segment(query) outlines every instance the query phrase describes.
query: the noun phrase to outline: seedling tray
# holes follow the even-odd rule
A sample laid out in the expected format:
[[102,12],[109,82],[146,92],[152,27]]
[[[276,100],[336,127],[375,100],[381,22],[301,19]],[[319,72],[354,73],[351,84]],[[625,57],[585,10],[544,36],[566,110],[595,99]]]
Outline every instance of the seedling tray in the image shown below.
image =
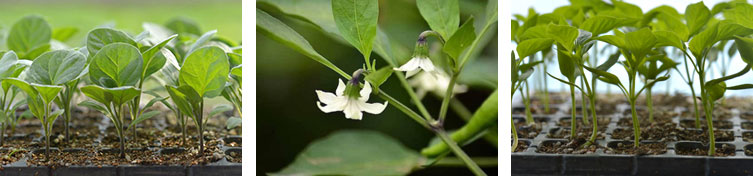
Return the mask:
[[[556,174],[581,175],[585,174],[592,175],[739,175],[753,175],[753,155],[746,155],[745,150],[753,150],[753,143],[743,140],[743,134],[753,136],[753,121],[741,119],[741,114],[753,114],[753,112],[742,112],[736,109],[731,109],[731,118],[723,120],[713,119],[722,123],[731,122],[732,129],[717,129],[723,131],[728,131],[734,133],[734,140],[720,141],[717,137],[716,148],[724,146],[735,148],[731,156],[719,157],[681,155],[676,152],[682,150],[699,148],[707,152],[707,144],[699,141],[683,140],[648,140],[642,139],[642,144],[661,142],[666,143],[666,153],[655,155],[638,155],[616,154],[608,152],[606,148],[612,148],[620,142],[632,146],[633,140],[617,139],[612,138],[613,132],[617,129],[632,129],[632,127],[620,127],[616,124],[620,118],[631,118],[629,105],[625,104],[615,105],[616,113],[597,116],[611,118],[608,126],[599,126],[599,129],[606,128],[603,139],[597,139],[597,144],[604,147],[596,149],[594,153],[580,154],[557,154],[545,153],[538,151],[539,147],[547,143],[558,142],[567,143],[569,139],[559,138],[552,138],[548,135],[560,129],[570,129],[569,124],[565,126],[558,126],[559,120],[570,119],[570,102],[551,106],[557,112],[550,114],[532,116],[538,121],[542,121],[542,131],[533,138],[520,138],[519,142],[529,146],[526,150],[512,153],[512,173],[518,175],[552,175]],[[685,130],[700,130],[693,128],[684,128],[679,125],[681,121],[694,120],[692,109],[688,111],[686,107],[655,107],[654,109],[668,108],[677,113],[672,119],[678,128]],[[514,113],[512,117],[517,121],[524,120],[525,115]],[[523,112],[523,105],[513,105],[513,112]],[[681,117],[684,111],[687,117]],[[745,124],[747,129],[741,128]],[[592,120],[589,114],[588,121]],[[648,118],[639,115],[639,118]],[[578,121],[582,117],[578,115]],[[585,128],[591,129],[590,125]],[[645,128],[642,124],[641,128]]]
[[[241,175],[241,163],[232,157],[240,157],[241,151],[241,137],[230,135],[215,135],[218,136],[225,136],[218,139],[211,138],[217,142],[208,145],[214,145],[223,154],[218,154],[215,161],[203,164],[194,164],[184,165],[172,164],[168,165],[150,164],[87,165],[62,165],[47,166],[32,164],[28,162],[32,157],[32,153],[44,154],[44,147],[43,143],[38,143],[44,138],[36,132],[34,134],[18,135],[19,134],[9,136],[32,143],[32,147],[24,147],[28,152],[23,153],[17,161],[3,165],[0,169],[0,175],[5,176],[17,176],[36,175],[40,176],[49,175],[78,175],[121,176],[136,175],[141,176],[148,175],[171,176],[214,175],[218,176],[229,175]],[[92,156],[97,155],[105,155],[102,153],[115,152],[109,155],[117,155],[118,149],[113,149],[101,146],[103,142],[107,127],[111,126],[106,119],[94,124],[100,129],[94,143],[83,148],[64,148],[61,150],[56,147],[50,148],[51,152],[55,151],[68,152],[84,152],[82,155]],[[154,155],[160,155],[164,153],[186,150],[177,146],[169,146],[156,141],[141,148],[130,148],[125,150],[143,150],[148,151]],[[59,132],[62,128],[61,117],[55,124],[54,131]],[[165,126],[157,122],[152,122],[147,125],[154,126]],[[5,151],[13,149],[8,147],[1,147],[0,151]],[[194,130],[189,136],[196,136]],[[38,127],[39,126],[26,124],[26,126]],[[79,119],[74,116],[73,122]],[[77,128],[71,128],[72,131],[77,131]],[[151,127],[149,130],[158,130]],[[188,140],[196,140],[195,137]],[[187,150],[182,154],[188,154]],[[127,130],[126,135],[131,133]],[[6,140],[10,139],[6,136]]]

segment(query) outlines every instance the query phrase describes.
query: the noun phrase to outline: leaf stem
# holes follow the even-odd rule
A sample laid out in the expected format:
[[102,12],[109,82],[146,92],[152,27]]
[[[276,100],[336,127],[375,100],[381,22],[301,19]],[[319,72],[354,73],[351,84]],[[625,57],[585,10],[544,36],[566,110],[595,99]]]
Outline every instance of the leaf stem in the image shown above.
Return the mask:
[[432,119],[431,115],[427,110],[424,105],[418,97],[412,87],[410,86],[402,72],[395,72],[396,75],[402,86],[406,91],[411,99],[418,109],[422,114],[424,119]]
[[454,72],[452,76],[447,87],[447,88],[444,99],[443,98],[442,104],[440,110],[439,119],[440,123],[443,123],[446,117],[446,113],[448,108],[450,99],[452,99],[454,86],[459,74],[458,72]]
[[447,144],[456,156],[460,158],[473,173],[478,176],[486,176],[486,175],[476,163],[458,146],[456,142],[452,140],[442,128],[434,128],[434,131],[441,140]]
[[377,92],[381,92],[377,95],[384,100],[389,102],[389,104],[397,108],[404,113],[427,129],[431,129],[426,119],[420,118],[422,117],[409,108],[392,97],[385,92],[384,92],[380,90]]
[[[438,162],[431,166],[442,167],[463,167],[465,166],[464,161],[456,157],[446,157],[441,160],[437,161]],[[480,167],[496,167],[498,164],[498,158],[492,157],[471,157],[471,161],[472,160],[477,163]]]

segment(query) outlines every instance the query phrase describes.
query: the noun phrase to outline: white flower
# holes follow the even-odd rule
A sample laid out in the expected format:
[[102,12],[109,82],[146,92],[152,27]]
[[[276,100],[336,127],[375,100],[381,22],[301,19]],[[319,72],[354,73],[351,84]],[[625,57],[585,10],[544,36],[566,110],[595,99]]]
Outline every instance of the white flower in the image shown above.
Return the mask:
[[[437,70],[437,71],[430,73],[420,73],[409,81],[409,84],[417,89],[417,93],[419,97],[423,97],[427,92],[431,92],[437,95],[437,96],[444,97],[450,81],[450,77],[442,71]],[[465,85],[455,84],[453,91],[454,94],[457,94],[466,92],[468,88]]]
[[410,77],[415,74],[419,72],[421,68],[422,69],[427,72],[433,72],[435,69],[435,67],[431,60],[427,57],[422,57],[418,56],[420,57],[414,57],[406,63],[399,67],[400,68],[395,68],[394,70],[407,72],[407,73],[406,77]]
[[[338,111],[343,111],[347,119],[361,120],[363,115],[362,111],[373,114],[379,114],[385,109],[388,103],[386,101],[384,104],[376,103],[366,103],[372,90],[370,83],[366,82],[363,89],[356,93],[348,92],[346,94],[346,87],[352,86],[351,91],[357,90],[357,85],[345,85],[342,80],[338,80],[339,82],[338,86],[334,94],[318,90],[315,90],[320,101],[317,101],[317,105],[323,112],[328,113]],[[322,107],[322,103],[327,104]]]

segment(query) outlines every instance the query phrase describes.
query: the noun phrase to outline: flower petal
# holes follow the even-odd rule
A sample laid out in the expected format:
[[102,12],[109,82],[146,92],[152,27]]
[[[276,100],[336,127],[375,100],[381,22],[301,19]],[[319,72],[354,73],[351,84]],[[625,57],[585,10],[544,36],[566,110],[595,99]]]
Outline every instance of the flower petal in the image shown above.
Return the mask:
[[424,71],[431,72],[435,70],[435,67],[431,60],[428,58],[424,58],[420,59],[420,65],[419,65]]
[[359,102],[359,105],[363,111],[373,114],[377,114],[381,113],[385,109],[388,104],[388,102],[386,102],[383,104],[377,103],[373,103]]
[[363,115],[360,108],[358,104],[358,100],[353,99],[349,99],[347,103],[345,104],[344,109],[343,111],[347,119],[361,120]]
[[410,71],[418,69],[420,62],[420,58],[413,58],[398,68],[393,69],[395,70],[400,71]]
[[337,96],[342,96],[346,87],[342,80],[340,79],[338,79],[339,82],[335,92]]
[[318,97],[319,101],[320,101],[325,104],[333,104],[336,98],[336,95],[331,93],[322,91],[320,90],[316,90],[316,93]]
[[341,109],[337,106],[333,104],[329,104],[324,106],[321,105],[321,102],[317,101],[317,105],[320,110],[325,113],[328,113],[337,111],[341,111],[343,109]]
[[408,71],[406,74],[406,78],[409,78],[419,72],[421,70],[416,69],[414,70]]
[[369,82],[367,81],[365,81],[365,85],[364,86],[360,91],[360,95],[359,100],[364,102],[368,100],[371,92],[372,92],[372,87],[371,87]]

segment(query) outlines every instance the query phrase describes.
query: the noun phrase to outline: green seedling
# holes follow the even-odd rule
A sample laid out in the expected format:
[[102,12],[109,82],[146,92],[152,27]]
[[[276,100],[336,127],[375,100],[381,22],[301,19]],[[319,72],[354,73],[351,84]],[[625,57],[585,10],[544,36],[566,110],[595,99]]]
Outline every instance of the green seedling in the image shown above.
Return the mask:
[[653,85],[648,86],[648,83],[659,78],[661,74],[666,73],[665,76],[666,76],[670,73],[668,73],[671,69],[675,69],[678,64],[673,61],[661,53],[660,55],[651,56],[647,59],[646,63],[638,67],[638,73],[643,77],[644,83],[647,85],[646,90],[646,103],[648,110],[648,118],[650,123],[654,123],[653,112],[652,89]]
[[[16,100],[16,96],[21,91],[7,83],[2,82],[2,94],[0,94],[0,115],[0,145],[4,144],[5,131],[9,128],[11,129],[11,133],[13,133],[18,121],[18,117],[16,115],[16,108],[21,105],[25,104],[24,100]],[[18,59],[17,55],[12,50],[4,53],[0,59],[0,79],[11,78],[17,78],[29,66],[30,62]]]
[[14,86],[15,86],[24,91],[27,96],[26,102],[28,103],[29,109],[36,118],[40,120],[43,129],[45,140],[45,154],[47,159],[49,159],[50,136],[51,134],[53,124],[57,117],[63,113],[63,110],[59,110],[52,112],[52,102],[56,99],[58,94],[62,91],[63,87],[62,86],[48,85],[44,85],[32,83],[16,78],[7,78],[2,81]]
[[85,95],[94,100],[95,101],[85,101],[79,104],[81,106],[86,106],[90,108],[98,110],[105,114],[115,126],[117,134],[119,137],[119,155],[121,158],[125,158],[125,134],[123,133],[124,117],[126,115],[127,109],[126,103],[130,101],[141,94],[141,91],[131,86],[127,86],[112,88],[106,88],[95,85],[88,85],[81,88],[81,90]]

